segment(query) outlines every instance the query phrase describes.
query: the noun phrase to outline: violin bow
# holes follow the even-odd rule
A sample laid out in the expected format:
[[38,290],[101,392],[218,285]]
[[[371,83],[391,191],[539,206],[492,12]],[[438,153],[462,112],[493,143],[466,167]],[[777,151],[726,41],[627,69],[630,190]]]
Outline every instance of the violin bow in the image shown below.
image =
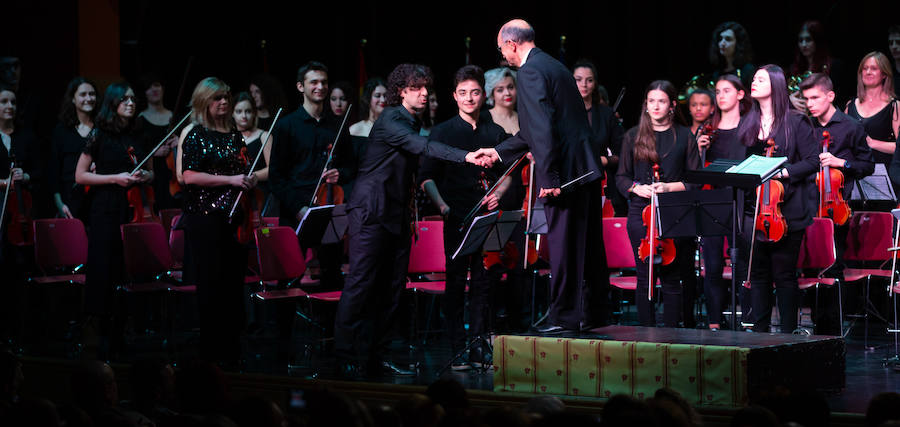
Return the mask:
[[[271,134],[278,119],[283,110],[282,108],[279,108],[267,133],[261,144],[260,148],[253,162],[250,166],[246,176],[250,177],[255,169],[271,136]],[[228,216],[229,221],[231,220],[239,204],[241,198],[245,191],[241,190],[238,194]]]
[[526,217],[525,245],[523,265],[526,270],[528,266],[528,247],[530,239],[530,232],[534,206],[533,194],[534,178],[534,166],[535,162],[532,158],[529,162],[529,183],[526,195],[528,202],[528,214]]
[[352,108],[352,104],[349,104],[346,112],[345,113],[338,131],[332,144],[324,167],[322,173],[318,179],[313,191],[313,196],[308,206],[314,206],[317,201],[317,191],[323,180],[324,174],[328,169],[333,159],[333,155],[341,134],[347,121],[350,112]]
[[13,184],[12,173],[15,168],[15,161],[10,162],[9,174],[6,187],[4,193],[3,201],[2,210],[0,210],[0,227],[2,227],[6,209],[8,203],[8,199],[10,188]]
[[140,163],[137,163],[131,173],[132,175],[139,171],[154,154],[172,135],[192,114],[193,110],[191,109],[161,140],[146,156]]
[[482,205],[482,201],[494,193],[502,181],[509,176],[512,172],[526,157],[526,155],[522,155],[519,159],[514,162],[504,173],[501,177],[499,177],[487,192],[469,212],[463,220],[459,229],[460,232],[464,231],[468,222],[472,220],[477,212],[479,211]]
[[614,114],[616,112],[622,101],[624,97],[626,91],[626,87],[622,87],[612,108]]

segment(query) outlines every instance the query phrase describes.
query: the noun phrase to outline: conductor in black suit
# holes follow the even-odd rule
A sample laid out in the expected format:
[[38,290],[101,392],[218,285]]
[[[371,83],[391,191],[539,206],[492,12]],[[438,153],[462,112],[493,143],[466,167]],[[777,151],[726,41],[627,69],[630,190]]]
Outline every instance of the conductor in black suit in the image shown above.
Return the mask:
[[410,203],[416,184],[414,174],[418,168],[420,155],[457,163],[467,162],[483,166],[492,166],[493,160],[482,153],[471,153],[433,141],[419,135],[421,123],[415,114],[427,105],[428,92],[433,80],[430,68],[421,65],[400,64],[388,76],[387,106],[373,126],[368,147],[362,160],[354,190],[348,205],[350,272],[346,279],[335,320],[335,350],[339,363],[340,375],[355,376],[360,368],[364,368],[369,376],[415,374],[393,364],[388,357],[388,346],[400,297],[405,287],[411,240],[411,214]]
[[[548,236],[551,272],[551,297],[548,322],[537,331],[544,333],[554,333],[569,330],[583,330],[606,323],[605,303],[592,301],[602,301],[608,289],[608,276],[602,237],[602,221],[594,224],[589,221],[590,207],[601,203],[591,203],[591,197],[599,197],[592,184],[602,178],[602,165],[607,159],[593,153],[591,147],[591,132],[584,105],[571,72],[561,63],[535,46],[533,28],[524,20],[512,20],[503,25],[497,37],[498,48],[505,59],[513,66],[518,66],[518,107],[520,132],[491,149],[481,149],[489,155],[506,163],[530,150],[535,160],[536,184],[540,189],[538,197],[545,198],[545,211],[549,228]],[[575,180],[563,193],[560,186]]]

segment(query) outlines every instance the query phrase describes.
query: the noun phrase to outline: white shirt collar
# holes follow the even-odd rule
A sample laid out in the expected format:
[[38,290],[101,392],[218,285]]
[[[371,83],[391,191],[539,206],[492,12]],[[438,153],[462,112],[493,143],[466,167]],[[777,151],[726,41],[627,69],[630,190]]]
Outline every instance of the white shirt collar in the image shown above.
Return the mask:
[[525,65],[525,63],[527,60],[528,56],[533,48],[534,47],[530,47],[525,51],[524,51],[521,62],[519,65],[519,69],[520,68]]

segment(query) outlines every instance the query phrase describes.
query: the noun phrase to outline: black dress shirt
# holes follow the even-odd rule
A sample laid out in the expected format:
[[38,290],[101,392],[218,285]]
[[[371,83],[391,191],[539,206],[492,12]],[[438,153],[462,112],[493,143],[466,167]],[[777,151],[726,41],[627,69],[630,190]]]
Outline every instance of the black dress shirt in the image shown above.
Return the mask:
[[[687,170],[695,170],[700,168],[700,159],[696,142],[689,128],[678,125],[674,125],[665,131],[655,132],[656,140],[656,148],[659,158],[659,164],[660,182],[677,182],[682,181],[684,174]],[[652,165],[649,161],[636,159],[634,155],[634,145],[637,134],[638,128],[634,127],[627,131],[624,138],[618,171],[616,177],[616,185],[621,193],[629,196],[632,205],[639,207],[647,205],[649,200],[628,191],[635,183],[645,185],[653,183]],[[691,184],[685,184],[688,189],[692,188]]]
[[[324,169],[326,163],[330,145],[334,142],[339,124],[326,117],[316,121],[302,106],[294,112],[278,121],[273,131],[273,143],[270,155],[269,176],[269,185],[272,192],[281,202],[283,218],[294,219],[301,208],[308,206]],[[346,166],[352,164],[353,149],[345,131],[337,144],[331,168],[337,169],[340,175],[338,183],[344,183],[351,179],[354,171]]]
[[[489,170],[468,163],[458,164],[450,164],[438,159],[426,158],[418,173],[420,182],[433,179],[442,197],[450,208],[450,218],[461,220],[466,213],[483,197],[485,190],[481,181],[485,179],[491,186],[503,172],[498,165]],[[467,151],[474,151],[480,148],[491,148],[508,137],[503,128],[493,122],[490,116],[480,115],[476,129],[457,114],[456,116],[433,127],[429,136],[429,140],[444,141],[447,145]]]
[[392,234],[400,234],[409,218],[409,203],[414,187],[414,175],[418,168],[419,155],[423,155],[459,163],[464,162],[467,152],[426,138],[419,135],[421,122],[402,106],[392,106],[385,109],[374,125],[370,134],[370,141],[361,164],[348,209],[363,209],[361,219],[364,225],[381,224]]
[[832,138],[832,145],[828,147],[828,152],[841,159],[848,161],[848,167],[839,169],[845,174],[843,197],[849,200],[854,182],[859,179],[872,174],[874,170],[873,153],[866,140],[866,132],[861,124],[840,110],[836,110],[830,120],[823,126],[818,120],[813,119],[816,139],[819,143],[820,151],[822,141],[824,140],[823,131],[828,131]]

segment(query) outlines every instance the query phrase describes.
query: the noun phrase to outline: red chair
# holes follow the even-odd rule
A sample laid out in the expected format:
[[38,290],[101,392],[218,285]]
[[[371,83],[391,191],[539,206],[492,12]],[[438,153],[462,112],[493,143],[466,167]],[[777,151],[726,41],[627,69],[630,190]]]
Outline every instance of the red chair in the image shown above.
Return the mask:
[[[891,258],[891,253],[887,250],[892,246],[893,216],[887,212],[872,212],[863,211],[855,212],[850,219],[846,250],[844,254],[844,260],[848,262],[857,262],[861,264],[861,268],[845,268],[844,273],[844,281],[851,282],[866,279],[864,307],[863,313],[851,316],[864,318],[864,346],[868,349],[868,327],[870,310],[876,316],[880,318],[869,297],[872,277],[880,277],[890,279],[892,273],[888,264]],[[876,263],[878,268],[867,268]]]
[[799,289],[803,290],[815,287],[816,291],[815,306],[818,311],[818,293],[819,285],[832,286],[837,284],[840,328],[841,334],[843,336],[842,318],[843,320],[841,283],[838,279],[824,277],[824,273],[833,266],[836,261],[836,253],[833,221],[829,218],[814,218],[813,224],[806,228],[798,260],[798,268],[802,270],[818,270],[816,277],[807,277],[801,276],[798,280]]
[[603,236],[608,267],[610,271],[617,271],[616,275],[610,277],[610,284],[620,289],[634,291],[636,288],[636,276],[622,276],[623,270],[634,270],[636,266],[631,244],[627,230],[627,218],[621,217],[613,217],[611,218],[603,218]]
[[[253,294],[253,298],[263,301],[296,298],[306,298],[312,310],[312,300],[328,302],[336,302],[340,300],[341,291],[311,293],[291,286],[305,275],[307,269],[305,257],[293,228],[282,226],[258,228],[255,232],[255,239],[258,250],[258,261],[260,269],[260,279],[263,283],[270,284],[286,280],[291,282],[286,289],[270,290],[264,289]],[[309,323],[323,331],[327,329],[303,313],[297,310],[297,314]]]
[[176,223],[180,220],[180,214],[168,220],[170,225],[168,234],[170,251],[173,259],[174,268],[179,269],[183,267],[185,246],[184,230],[174,228]]
[[173,208],[171,209],[163,209],[159,211],[159,217],[167,235],[171,232],[172,228],[177,224],[177,219],[182,215],[182,209]]
[[268,228],[279,226],[279,217],[275,216],[277,217],[262,217],[260,227],[261,228],[270,227]]
[[413,237],[410,249],[410,259],[408,267],[408,281],[405,288],[413,292],[414,309],[412,314],[413,318],[413,338],[420,333],[418,326],[418,293],[431,295],[431,300],[428,307],[425,328],[424,332],[428,333],[437,296],[445,294],[446,288],[445,274],[446,270],[446,261],[443,237],[443,221],[419,221],[418,226],[418,239]]
[[[77,273],[78,269],[86,263],[88,242],[83,223],[77,219],[38,219],[33,221],[35,264],[42,275],[30,277],[30,281],[41,284],[56,283],[84,284],[85,275]],[[63,271],[67,272],[64,274],[56,274]]]

